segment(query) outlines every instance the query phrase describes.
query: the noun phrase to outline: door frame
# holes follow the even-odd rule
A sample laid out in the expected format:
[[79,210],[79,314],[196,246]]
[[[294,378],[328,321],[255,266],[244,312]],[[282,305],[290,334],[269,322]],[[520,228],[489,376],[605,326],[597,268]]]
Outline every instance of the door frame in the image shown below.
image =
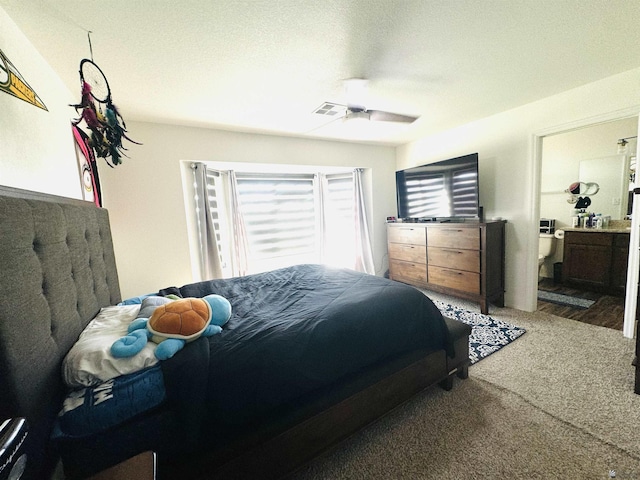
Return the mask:
[[[569,132],[583,128],[626,118],[639,117],[638,129],[640,133],[640,106],[634,106],[628,108],[599,115],[552,127],[535,132],[532,136],[532,153],[533,159],[531,176],[533,185],[532,192],[532,204],[534,208],[534,218],[539,218],[541,189],[542,149],[543,139],[548,136]],[[640,202],[634,202],[632,220],[632,227],[630,233],[630,250],[627,274],[627,285],[625,297],[625,309],[623,335],[629,338],[633,338],[635,334],[635,321],[640,263]],[[535,251],[532,247],[529,257],[529,271],[535,272],[536,280],[532,282],[529,296],[532,305],[537,305],[537,255],[539,239],[538,235],[539,231],[537,226],[531,229],[531,245],[535,247]],[[639,176],[636,176],[636,186],[640,187]]]

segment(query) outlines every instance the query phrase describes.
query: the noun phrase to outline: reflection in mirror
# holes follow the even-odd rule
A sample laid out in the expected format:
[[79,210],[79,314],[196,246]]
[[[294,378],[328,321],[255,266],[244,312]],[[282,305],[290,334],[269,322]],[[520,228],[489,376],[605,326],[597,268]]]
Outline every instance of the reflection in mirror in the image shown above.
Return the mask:
[[574,195],[584,195],[588,196],[597,194],[600,188],[599,184],[595,182],[573,182],[570,186],[566,191]]
[[633,202],[634,196],[633,191],[635,187],[636,177],[636,165],[637,163],[635,155],[630,157],[629,174],[629,191],[627,199],[628,199],[627,210],[627,218],[631,216],[633,208]]
[[[595,213],[600,213],[604,216],[609,216],[613,219],[621,219],[625,218],[627,211],[629,180],[628,181],[629,160],[626,155],[613,155],[587,159],[579,161],[579,180],[581,184],[597,183],[599,187],[597,196],[592,199],[591,210]],[[585,192],[581,190],[581,195],[592,195]]]

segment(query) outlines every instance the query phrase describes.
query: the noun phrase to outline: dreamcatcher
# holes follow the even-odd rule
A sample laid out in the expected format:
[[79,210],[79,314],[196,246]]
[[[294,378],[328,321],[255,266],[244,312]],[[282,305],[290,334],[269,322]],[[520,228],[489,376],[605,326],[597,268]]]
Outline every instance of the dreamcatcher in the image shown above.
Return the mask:
[[[96,159],[102,157],[111,168],[120,164],[124,155],[123,139],[139,145],[126,135],[126,126],[122,117],[112,101],[110,88],[105,75],[93,60],[93,55],[90,36],[91,32],[87,32],[91,55],[91,59],[82,59],[79,69],[82,96],[80,103],[72,105],[81,116],[72,121],[72,127],[80,169],[80,173],[83,197],[90,200],[91,195],[98,208],[102,205],[101,190]],[[83,121],[89,132],[85,132],[80,126]]]
[[[122,156],[127,156],[122,152],[127,150],[123,145],[123,139],[138,144],[126,135],[126,124],[112,101],[110,88],[105,75],[92,59],[85,59],[81,61],[79,71],[81,83],[81,102],[73,106],[81,116],[72,123],[77,127],[83,120],[90,131],[89,143],[98,158],[104,158],[108,165],[112,167],[122,163]],[[91,45],[89,36],[89,45]]]

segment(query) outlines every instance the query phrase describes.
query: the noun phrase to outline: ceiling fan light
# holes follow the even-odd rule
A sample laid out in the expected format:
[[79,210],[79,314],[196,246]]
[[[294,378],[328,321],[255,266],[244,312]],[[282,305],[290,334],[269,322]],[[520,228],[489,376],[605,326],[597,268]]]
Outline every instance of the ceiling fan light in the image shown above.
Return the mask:
[[348,111],[344,118],[345,123],[346,122],[350,122],[359,121],[359,122],[370,121],[370,115],[368,112],[364,111]]

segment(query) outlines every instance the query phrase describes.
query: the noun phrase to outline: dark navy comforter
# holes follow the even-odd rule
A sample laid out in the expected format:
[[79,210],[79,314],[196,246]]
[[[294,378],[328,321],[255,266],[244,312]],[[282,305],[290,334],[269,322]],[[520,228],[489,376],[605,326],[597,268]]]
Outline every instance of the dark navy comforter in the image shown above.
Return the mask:
[[243,277],[209,281],[164,289],[159,294],[198,297],[217,292],[232,303],[232,316],[219,335],[200,338],[186,346],[173,357],[160,363],[165,391],[162,403],[114,427],[93,435],[62,436],[57,443],[70,478],[83,478],[145,450],[157,451],[161,458],[188,463],[213,451],[222,458],[275,432],[279,432],[376,381],[376,376],[389,374],[431,351],[451,348],[444,320],[437,308],[423,293],[413,287],[386,279],[349,270],[338,270],[316,265],[301,265]]
[[173,358],[162,363],[168,397],[184,406],[185,423],[195,425],[205,417],[213,424],[230,426],[251,423],[276,408],[288,405],[295,407],[296,400],[387,359],[420,350],[429,351],[445,348],[446,327],[439,310],[423,293],[413,287],[386,279],[345,269],[333,269],[318,265],[301,265],[273,271],[236,278],[207,281],[161,290],[160,295],[176,294],[185,297],[201,297],[213,292],[226,297],[232,305],[232,316],[221,334],[194,342]]

